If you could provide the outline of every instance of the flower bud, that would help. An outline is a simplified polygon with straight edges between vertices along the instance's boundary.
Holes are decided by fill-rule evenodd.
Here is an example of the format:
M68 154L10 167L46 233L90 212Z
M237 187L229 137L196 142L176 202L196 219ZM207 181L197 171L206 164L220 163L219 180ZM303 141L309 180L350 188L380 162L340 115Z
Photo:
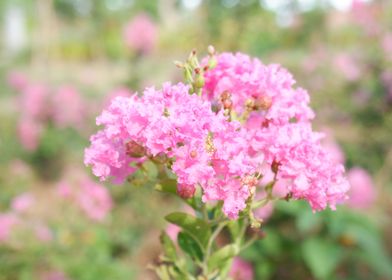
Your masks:
M197 151L193 150L190 152L190 157L193 158L193 159L197 157Z
M194 185L180 184L178 184L177 189L177 193L180 197L184 199L188 199L193 197L195 193L195 189L196 190Z
M264 128L268 128L270 123L270 120L266 119L261 123L261 126Z
M145 153L146 151L144 147L136 142L132 140L127 143L126 144L126 154L131 157L135 158L139 158L145 156Z
M274 160L271 165L271 170L274 171L272 172L276 174L279 170L279 168L281 164L281 163L275 160Z
M215 48L211 45L209 45L207 49L208 50L208 54L212 56L213 55L215 54Z
M232 108L233 102L229 99L227 99L223 101L223 105L224 109L228 109L230 110Z
M272 105L272 98L270 96L264 95L260 97L258 97L255 101L255 106L257 109L268 110Z

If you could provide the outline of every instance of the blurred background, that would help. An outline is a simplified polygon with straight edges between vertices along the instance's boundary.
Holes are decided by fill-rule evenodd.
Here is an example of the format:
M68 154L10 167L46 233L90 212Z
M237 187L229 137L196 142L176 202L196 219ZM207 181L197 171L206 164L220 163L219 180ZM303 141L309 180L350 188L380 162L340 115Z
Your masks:
M0 5L0 84L0 280L23 279L53 280L156 279L146 266L155 262L160 252L158 237L161 230L167 229L174 237L176 230L164 223L162 213L181 208L180 202L153 190L156 170L147 166L144 172L138 172L124 187L99 183L83 163L83 150L88 144L88 137L97 129L94 119L114 96L131 94L149 85L159 86L165 80L181 81L181 73L173 64L173 60L184 60L193 48L202 56L210 43L219 51L244 52L259 58L265 63L279 63L293 73L298 85L309 91L312 105L317 114L315 128L326 133L324 144L336 161L345 163L352 188L349 202L334 212L313 213L305 202L280 202L259 214L266 222L259 240L235 261L231 274L236 280L269 279L392 279L392 0L156 0L1 0Z

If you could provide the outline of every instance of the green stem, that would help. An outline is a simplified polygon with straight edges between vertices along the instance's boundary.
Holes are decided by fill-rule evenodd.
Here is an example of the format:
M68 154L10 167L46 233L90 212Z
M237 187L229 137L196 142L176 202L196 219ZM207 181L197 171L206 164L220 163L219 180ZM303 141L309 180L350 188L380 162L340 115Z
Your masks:
M218 225L212 234L208 242L206 249L205 257L202 265L203 275L206 277L208 277L209 272L208 271L208 262L209 258L211 255L211 251L215 240L219 234L227 224L229 222L225 221L227 222L223 222Z

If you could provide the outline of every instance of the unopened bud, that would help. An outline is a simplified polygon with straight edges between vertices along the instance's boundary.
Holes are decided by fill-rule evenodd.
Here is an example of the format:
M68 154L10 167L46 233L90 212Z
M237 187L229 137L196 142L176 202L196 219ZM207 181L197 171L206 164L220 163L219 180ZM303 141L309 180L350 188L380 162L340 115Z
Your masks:
M213 55L215 54L215 48L211 45L209 45L207 49L208 50L208 54L212 56Z
M231 98L231 96L230 92L226 91L224 91L221 95L220 97L222 101L226 100Z
M233 102L229 99L227 99L223 101L223 105L224 109L228 109L230 110L232 108Z
M272 98L270 96L264 95L262 96L257 98L255 102L255 105L257 109L268 110L272 105Z
M261 126L264 128L268 128L270 123L270 120L266 119L261 123Z
M190 157L193 158L193 159L197 157L197 151L193 150L190 152Z
M131 157L137 158L145 156L145 152L146 152L145 148L141 145L134 141L128 141L130 142L126 143L126 154Z
M161 152L162 153L159 153L155 156L153 157L153 161L160 163L165 163L167 162L169 158L168 157L165 153Z
M195 189L196 190L194 185L180 184L177 187L177 193L180 197L184 199L188 199L193 197L195 193Z
M275 160L274 160L271 165L271 169L275 174L278 173L280 165L281 165L281 163Z

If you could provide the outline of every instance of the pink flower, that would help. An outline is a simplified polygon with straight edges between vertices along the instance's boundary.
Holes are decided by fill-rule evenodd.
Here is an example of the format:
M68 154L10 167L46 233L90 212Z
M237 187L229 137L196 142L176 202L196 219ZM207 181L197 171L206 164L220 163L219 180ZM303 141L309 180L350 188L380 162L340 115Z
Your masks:
M30 118L26 117L21 119L18 124L18 137L24 149L28 151L33 151L37 149L42 132L42 127L40 123Z
M9 73L7 78L8 82L9 85L15 90L19 91L23 91L26 86L27 86L28 82L28 80L24 74L19 72L13 72Z
M337 70L341 72L347 80L351 81L355 81L359 79L361 75L361 70L358 64L353 57L352 57L348 54L343 53L337 56L336 56L334 60L334 64Z
M322 143L323 149L328 153L331 160L337 164L344 164L345 160L345 156L344 153L339 145L335 140L332 135L332 131L331 133L328 129L324 132L326 133L326 137L323 139Z
M94 182L91 180L86 178L86 179L82 181L81 187L77 195L77 200L81 208L86 214L90 219L98 221L103 221L107 216L112 208L113 204L112 199L108 190L103 186Z
M344 166L335 162L331 154L322 147L320 140L323 135L312 130L311 121L315 115L309 106L309 96L305 90L293 87L295 82L290 73L277 65L264 65L258 60L243 54L224 53L218 56L216 67L206 71L202 97L189 94L189 87L181 83L174 85L165 83L161 89L147 88L141 96L121 97L115 98L110 105L97 119L97 125L102 125L102 129L91 137L91 146L85 150L85 164L92 166L93 173L102 180L111 178L116 182L122 182L136 170L138 164L146 160L158 161L170 168L177 177L179 193L185 198L190 197L196 187L201 187L203 202L216 201L223 201L223 211L230 219L235 219L244 208L251 193L261 186L257 174L266 175L265 169L273 169L280 186L282 194L289 194L295 199L307 199L314 210L321 210L329 206L333 209L347 197L348 184L343 176Z
M35 234L38 239L39 240L43 242L47 242L52 241L53 237L53 234L49 227L45 225L40 224L40 225L35 226L34 229Z
M61 128L68 127L81 128L85 114L85 106L81 97L79 93L73 88L64 86L59 88L55 93L55 94L52 98L52 114L54 122L57 126Z
M11 205L12 210L19 213L22 213L29 209L34 203L35 201L34 196L30 193L26 192L17 196L12 200Z
M19 99L20 103L20 108L23 115L29 118L34 118L32 119L39 120L45 118L48 114L48 106L47 97L49 93L48 89L44 85L40 84L28 84L23 90L21 95Z
M388 32L390 33L386 33L382 39L381 45L385 54L386 58L392 61L392 32Z
M266 158L266 162L273 166L274 162L278 167L278 179L282 179L288 181L287 190L292 193L293 198L308 200L314 210L322 210L329 204L333 210L336 204L341 202L347 198L346 193L349 188L347 181L343 178L344 169L343 165L335 163L322 147L320 141L322 134L313 132L310 125L305 123L292 123L282 126L271 126L262 130L254 130L255 134L249 134L252 149L257 150L263 150Z
M69 200L73 202L78 207L92 220L101 222L107 217L111 210L113 206L113 202L109 192L105 187L101 185L96 183L90 179L86 177L81 177L76 180L72 183L64 181L60 182L57 186L57 194L60 198Z
M152 20L148 15L142 13L135 16L126 26L124 32L124 36L125 42L127 46L135 50L144 54L150 53L154 48L157 42L157 37L158 33L156 24Z
M177 226L173 224L169 224L166 230L166 232L173 241L176 241L177 239L178 234L180 231L180 227Z
M240 53L233 54L229 53L223 53L217 56L217 64L215 68L208 70L205 74L205 85L203 89L203 95L213 103L221 105L224 99L230 99L233 104L233 108L237 113L241 115L249 108L256 111L267 120L274 123L286 123L294 118L298 120L309 120L314 117L314 113L308 105L310 100L306 91L300 88L294 88L295 81L292 76L287 70L276 64L265 65L259 60ZM205 58L204 64L208 64Z
M360 209L366 209L371 207L374 203L376 199L376 190L372 178L367 171L359 167L355 167L350 169L347 175L349 182L351 186L351 189L349 193L349 198L348 205L353 208Z
M249 190L241 184L239 177L255 171L256 163L246 156L248 147L238 122L227 122L223 114L212 112L210 103L202 100L197 96L188 94L188 87L182 84L172 85L165 83L161 91L151 88L145 89L143 97L133 96L128 98L120 97L115 98L110 106L97 119L97 124L103 124L105 128L90 138L92 143L85 153L85 164L93 166L93 172L103 180L111 176L118 182L122 181L136 169L131 165L149 158L164 155L169 158L175 158L172 168L173 172L177 175L180 186L193 186L200 185L204 192L203 201L218 200L224 200L224 212L230 217L236 217L239 211L244 209L246 200L249 195Z
M235 280L250 280L254 279L253 267L250 263L244 260L239 257L235 257L233 261L231 269L229 273L229 276L233 278Z
M57 195L62 198L70 198L72 195L72 189L68 182L64 181L60 181L57 185L56 190Z
M11 213L7 213L3 214L0 213L0 243L6 241L9 237L13 226L14 227L18 222L18 217Z
M69 280L69 279L63 272L59 271L50 271L45 273L44 273L42 277L39 279L44 280Z

